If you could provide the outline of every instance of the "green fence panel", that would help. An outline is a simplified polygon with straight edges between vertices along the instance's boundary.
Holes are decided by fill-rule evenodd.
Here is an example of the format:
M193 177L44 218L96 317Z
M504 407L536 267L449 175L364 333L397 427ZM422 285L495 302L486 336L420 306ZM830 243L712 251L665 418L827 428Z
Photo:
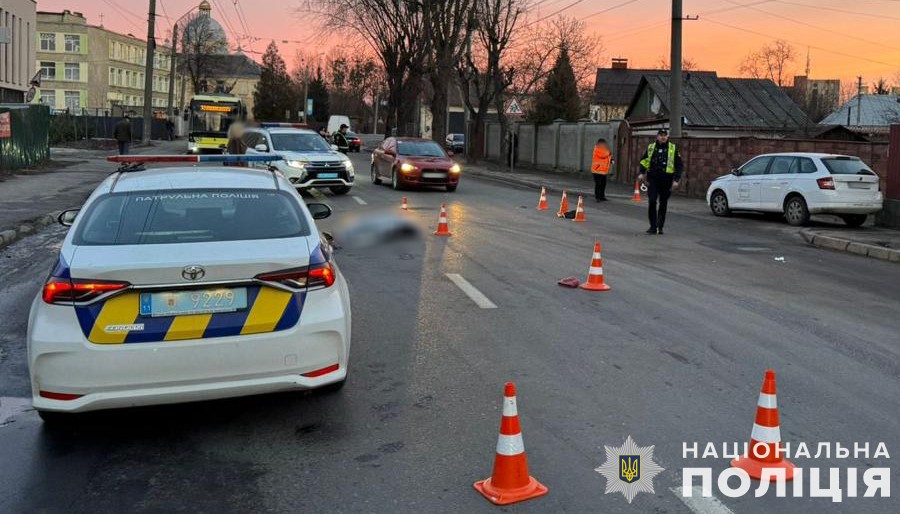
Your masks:
M50 113L49 107L44 105L0 105L0 113L10 113L11 121L11 138L0 138L0 170L14 170L34 166L43 162L49 158L49 135Z

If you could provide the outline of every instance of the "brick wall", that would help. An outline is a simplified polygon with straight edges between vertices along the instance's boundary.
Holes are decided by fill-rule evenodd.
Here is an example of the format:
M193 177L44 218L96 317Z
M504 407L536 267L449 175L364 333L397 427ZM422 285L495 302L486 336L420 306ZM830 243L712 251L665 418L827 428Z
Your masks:
M712 179L728 173L754 156L765 153L790 152L815 152L841 154L857 156L869 165L880 176L882 192L886 189L886 180L888 168L888 143L868 143L820 140L773 139L751 137L723 138L701 137L703 138L686 138L676 141L685 164L686 175L679 189L682 194L703 198ZM638 163L647 147L655 138L650 136L636 136L630 138L626 162L620 162L619 171L616 180L628 184L633 183L637 175Z

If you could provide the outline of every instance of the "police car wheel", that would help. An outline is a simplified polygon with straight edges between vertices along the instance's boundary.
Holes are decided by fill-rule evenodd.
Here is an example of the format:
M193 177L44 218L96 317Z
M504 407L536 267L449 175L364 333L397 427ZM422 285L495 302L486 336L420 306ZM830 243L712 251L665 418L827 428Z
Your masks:
M717 190L711 195L710 202L710 206L712 213L716 216L727 216L731 214L731 211L728 205L727 197L724 192Z
M379 185L383 182L382 181L381 179L378 175L377 170L374 164L371 167L371 172L370 170L372 184Z

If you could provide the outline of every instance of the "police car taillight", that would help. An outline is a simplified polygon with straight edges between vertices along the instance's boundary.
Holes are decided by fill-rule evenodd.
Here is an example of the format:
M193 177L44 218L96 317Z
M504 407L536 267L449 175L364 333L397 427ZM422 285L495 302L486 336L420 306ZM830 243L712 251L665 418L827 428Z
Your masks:
M323 263L307 267L284 270L257 275L256 279L262 281L279 283L294 289L329 287L335 283L335 275L333 267L330 263Z
M50 277L44 285L42 295L44 302L51 304L84 302L92 300L104 294L126 288L131 284L125 282L76 279L69 279L57 277Z

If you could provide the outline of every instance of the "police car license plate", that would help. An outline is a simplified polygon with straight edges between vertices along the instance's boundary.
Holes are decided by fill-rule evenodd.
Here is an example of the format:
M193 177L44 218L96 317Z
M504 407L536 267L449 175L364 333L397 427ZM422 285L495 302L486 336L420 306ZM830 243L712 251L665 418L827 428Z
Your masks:
M338 178L338 174L336 173L319 173L316 178L323 179L334 179Z
M444 178L446 177L446 173L438 172L423 172L422 176L424 177L422 178Z
M227 288L151 293L141 293L140 298L140 315L145 316L155 317L232 312L247 308L247 288Z

